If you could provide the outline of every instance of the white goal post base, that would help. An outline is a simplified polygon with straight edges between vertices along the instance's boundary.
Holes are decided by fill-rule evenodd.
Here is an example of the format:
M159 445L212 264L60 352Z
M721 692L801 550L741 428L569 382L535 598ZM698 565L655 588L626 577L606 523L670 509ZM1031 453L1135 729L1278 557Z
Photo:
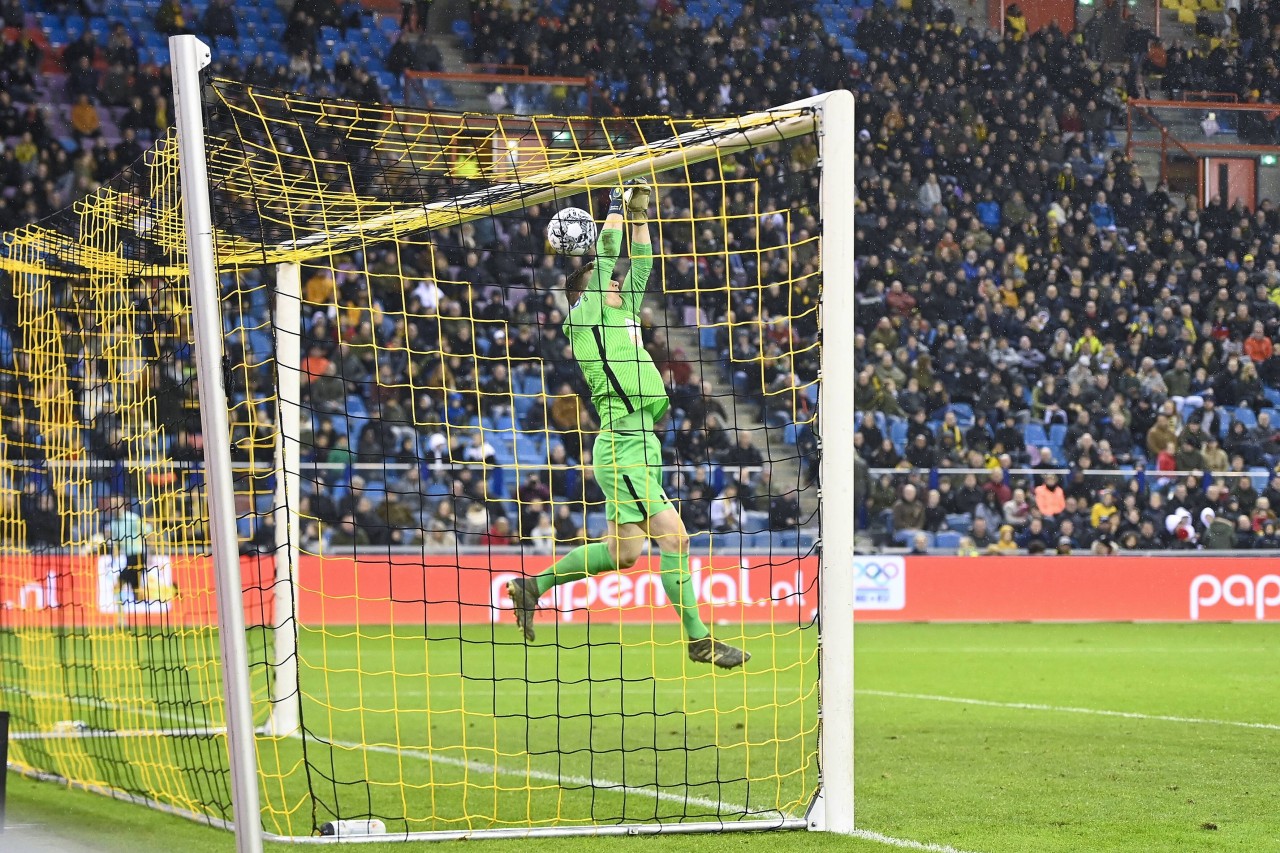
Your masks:
M517 839L559 837L597 837L701 834L731 832L755 832L806 829L808 820L795 818L733 821L707 821L683 823L514 828L394 833L366 836L323 836L299 837L264 835L265 841L313 845L401 842L418 842Z

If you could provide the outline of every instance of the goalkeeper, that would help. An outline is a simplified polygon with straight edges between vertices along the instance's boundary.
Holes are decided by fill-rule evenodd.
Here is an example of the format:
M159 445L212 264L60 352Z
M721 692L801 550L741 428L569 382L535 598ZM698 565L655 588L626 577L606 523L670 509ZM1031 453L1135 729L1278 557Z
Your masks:
M553 587L589 576L631 567L639 558L646 538L654 540L660 551L661 582L683 625L691 661L735 668L750 659L749 653L714 639L699 613L689 567L688 536L680 517L663 492L661 446L654 432L656 422L670 406L663 380L642 343L638 316L653 263L647 215L652 190L644 180L633 180L611 193L611 206L597 242L595 259L568 276L565 293L571 306L564 327L585 378L602 425L593 450L593 471L605 495L609 526L604 542L577 547L538 576L513 580L507 586L517 621L528 641L535 638L533 623L540 596ZM630 222L631 266L624 285L611 278L623 241L625 223Z

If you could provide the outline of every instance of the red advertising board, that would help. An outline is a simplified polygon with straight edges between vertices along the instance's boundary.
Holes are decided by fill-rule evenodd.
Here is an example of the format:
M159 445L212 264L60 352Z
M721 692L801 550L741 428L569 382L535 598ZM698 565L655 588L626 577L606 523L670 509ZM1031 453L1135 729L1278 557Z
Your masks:
M899 607L858 610L858 621L1280 621L1280 570L1273 561L1248 558L1218 558L1201 555L1193 557L895 557L871 557L855 559L856 587L861 600L866 589L876 587L867 574L882 578L899 566L902 572L891 579L901 584Z
M299 575L299 616L304 625L353 624L450 624L500 621L511 605L504 586L516 576L539 573L553 562L550 556L480 555L432 555L390 558L304 558ZM760 556L693 557L690 563L698 600L704 604L704 618L742 622L811 620L817 605L817 560L812 558L775 558ZM602 574L558 587L544 598L542 607L559 611L561 621L601 620L632 622L672 622L678 619L661 585L657 557L644 557L629 571Z
M83 626L115 626L123 616L136 624L210 625L216 622L216 597L212 564L207 556L151 555L141 578L145 600L122 602L116 585L124 564L123 558L110 555L28 555L0 555L0 627L35 626L60 627ZM272 558L242 557L240 563L247 626L269 623L272 607L271 579L275 570Z
M1266 559L1198 557L856 557L853 564L857 617L861 621L1280 621L1280 569ZM506 582L515 576L539 573L553 561L543 555L439 555L302 557L298 572L297 609L304 625L483 623L507 618ZM0 557L0 627L117 625L121 608L114 585L120 569L115 557L60 555ZM697 595L709 620L738 622L807 622L814 618L817 602L817 559L728 555L692 558ZM676 618L660 582L656 558L645 557L631 571L604 574L559 587L543 600L564 621L670 622ZM205 626L216 620L212 566L206 557L152 556L147 574L148 601L123 606L128 620ZM271 622L273 560L247 557L240 560L248 625Z

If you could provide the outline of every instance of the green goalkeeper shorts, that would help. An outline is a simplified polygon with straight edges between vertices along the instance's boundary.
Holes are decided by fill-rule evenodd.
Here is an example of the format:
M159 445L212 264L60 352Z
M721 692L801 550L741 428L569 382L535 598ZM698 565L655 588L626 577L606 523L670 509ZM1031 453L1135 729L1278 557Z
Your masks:
M661 445L655 433L646 430L631 432L601 431L595 442L593 452L593 471L606 499L606 517L618 524L639 523L672 507L662 487L662 460Z

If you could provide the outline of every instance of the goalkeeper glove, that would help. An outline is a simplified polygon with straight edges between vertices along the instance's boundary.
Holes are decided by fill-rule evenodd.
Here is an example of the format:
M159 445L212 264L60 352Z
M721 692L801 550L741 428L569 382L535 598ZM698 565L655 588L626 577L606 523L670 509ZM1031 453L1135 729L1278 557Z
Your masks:
M608 215L618 214L621 215L623 211L624 203L623 197L624 191L622 187L614 187L611 191L609 198L610 205L608 209Z
M627 182L623 194L623 202L629 219L636 224L640 224L646 221L652 191L645 178L636 178Z
M636 223L643 223L647 217L647 211L651 194L651 189L644 177L627 180L622 187L614 187L610 194L610 206L607 214L621 214L625 211L629 218Z

